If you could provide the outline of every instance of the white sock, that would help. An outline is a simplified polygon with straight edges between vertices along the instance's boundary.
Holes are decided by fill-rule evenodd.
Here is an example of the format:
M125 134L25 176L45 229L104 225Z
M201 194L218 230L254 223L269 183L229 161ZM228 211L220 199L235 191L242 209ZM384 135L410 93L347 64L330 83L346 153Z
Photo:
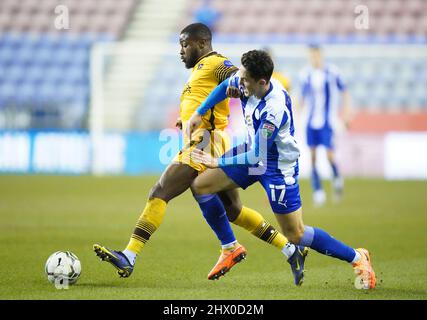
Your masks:
M222 245L222 249L230 249L234 247L237 242L237 240L234 241L230 243L228 243L224 245Z
M353 264L357 262L361 259L361 257L360 253L356 250L355 251L355 256L351 263Z
M133 252L127 249L123 250L122 252L127 258L132 265L132 267L135 263L137 255Z
M291 257L294 253L296 249L295 245L289 242L287 242L287 243L282 250L282 252L287 258Z

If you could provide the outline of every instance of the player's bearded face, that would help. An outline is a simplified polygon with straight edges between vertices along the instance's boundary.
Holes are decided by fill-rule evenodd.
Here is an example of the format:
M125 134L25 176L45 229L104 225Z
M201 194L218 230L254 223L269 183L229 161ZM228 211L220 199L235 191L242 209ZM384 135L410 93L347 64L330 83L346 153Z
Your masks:
M194 67L199 57L199 55L196 49L195 48L191 48L188 52L187 50L187 55L184 62L186 67L187 68L189 69Z
M180 54L182 62L184 62L187 69L193 68L195 65L199 57L199 54L197 48L197 43L188 39L188 35L186 34L181 34L180 39L180 43L181 47Z

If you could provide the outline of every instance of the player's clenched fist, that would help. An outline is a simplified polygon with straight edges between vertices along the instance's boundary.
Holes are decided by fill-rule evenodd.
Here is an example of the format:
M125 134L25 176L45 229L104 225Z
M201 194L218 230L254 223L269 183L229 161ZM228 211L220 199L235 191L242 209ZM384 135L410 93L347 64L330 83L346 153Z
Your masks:
M239 88L231 86L230 85L227 89L226 93L227 97L232 98L239 98L241 93L240 92Z
M176 122L175 126L181 130L182 130L182 121L180 117L178 117L176 121Z

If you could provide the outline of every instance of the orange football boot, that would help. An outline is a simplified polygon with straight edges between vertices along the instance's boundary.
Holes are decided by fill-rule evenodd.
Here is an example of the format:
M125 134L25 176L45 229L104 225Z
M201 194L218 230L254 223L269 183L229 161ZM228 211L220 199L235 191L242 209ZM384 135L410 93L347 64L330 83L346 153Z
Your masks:
M213 268L208 275L208 280L217 280L226 273L236 264L242 261L246 257L247 253L245 248L241 245L237 243L233 249L223 249L217 263Z
M357 289L364 289L366 290L375 288L376 284L376 276L371 264L370 254L365 248L359 248L355 250L361 255L361 259L355 263L352 264L354 271L357 276L354 284Z

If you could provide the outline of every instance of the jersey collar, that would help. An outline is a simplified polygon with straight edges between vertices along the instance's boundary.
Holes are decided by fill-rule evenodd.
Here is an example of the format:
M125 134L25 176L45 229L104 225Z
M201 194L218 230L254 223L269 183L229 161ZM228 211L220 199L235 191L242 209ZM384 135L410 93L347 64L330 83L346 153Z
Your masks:
M268 90L265 94L260 100L265 100L265 99L268 95L273 89L273 85L271 81L270 80L270 85Z
M218 53L215 51L211 51L207 53L199 58L196 62L197 65L202 59L203 59L207 57Z

